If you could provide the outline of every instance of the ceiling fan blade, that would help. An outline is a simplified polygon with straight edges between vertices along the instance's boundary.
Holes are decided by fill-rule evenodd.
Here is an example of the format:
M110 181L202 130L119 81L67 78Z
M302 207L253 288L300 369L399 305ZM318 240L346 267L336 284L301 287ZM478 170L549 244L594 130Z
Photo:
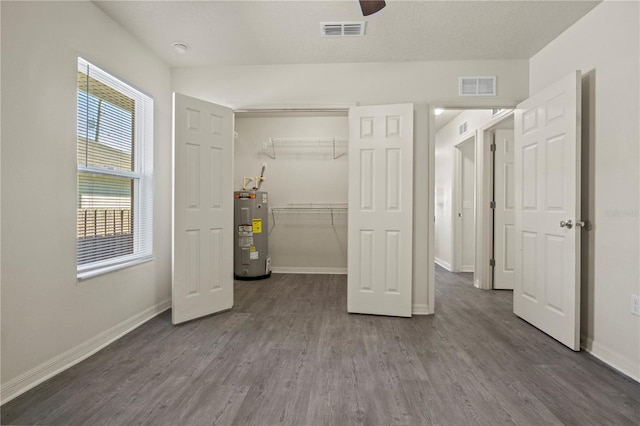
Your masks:
M379 11L386 6L385 0L359 0L363 16L368 16L375 13Z

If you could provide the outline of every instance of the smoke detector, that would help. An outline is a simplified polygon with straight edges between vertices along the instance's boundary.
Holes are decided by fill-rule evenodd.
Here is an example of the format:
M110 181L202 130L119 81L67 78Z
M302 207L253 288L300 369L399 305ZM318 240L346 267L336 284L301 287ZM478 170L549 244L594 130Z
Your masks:
M340 37L363 36L365 28L365 22L363 21L361 22L325 22L321 23L321 35L328 37Z
M189 46L185 43L179 42L175 42L171 44L175 52L182 54L186 53L189 48Z

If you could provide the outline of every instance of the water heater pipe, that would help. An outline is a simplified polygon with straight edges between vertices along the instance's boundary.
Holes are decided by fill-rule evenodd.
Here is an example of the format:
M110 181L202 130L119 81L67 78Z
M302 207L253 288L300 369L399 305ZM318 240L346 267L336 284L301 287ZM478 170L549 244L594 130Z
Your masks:
M256 190L260 190L262 183L265 179L264 177L264 173L266 169L266 164L263 163L261 173L259 177L256 177L255 181L257 182L257 186L253 188Z

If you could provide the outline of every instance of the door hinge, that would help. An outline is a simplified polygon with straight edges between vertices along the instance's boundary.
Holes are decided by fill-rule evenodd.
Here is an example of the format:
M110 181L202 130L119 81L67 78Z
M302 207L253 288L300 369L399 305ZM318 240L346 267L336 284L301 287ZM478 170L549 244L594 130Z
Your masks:
M490 203L490 207L491 209L495 209L496 207L496 203L495 201L491 201Z
M492 143L490 146L491 153L492 152L496 152L497 148L495 143Z
M490 266L495 267L495 259L490 259Z

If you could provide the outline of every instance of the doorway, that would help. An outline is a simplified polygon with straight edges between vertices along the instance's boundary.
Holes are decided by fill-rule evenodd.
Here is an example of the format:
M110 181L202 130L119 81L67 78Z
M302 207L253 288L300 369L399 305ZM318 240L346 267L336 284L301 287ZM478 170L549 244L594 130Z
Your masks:
M351 107L348 116L348 137L300 135L310 129L308 123L302 125L295 136L282 137L282 132L295 130L291 123L262 122L266 117L254 117L261 122L246 125L247 143L239 143L241 117L234 123L234 112L229 108L175 93L174 146L177 152L173 192L187 195L186 202L174 203L174 212L188 211L183 215L174 214L174 230L180 230L182 239L174 236L173 269L186 278L172 282L173 308L181 314L172 316L174 324L224 310L212 304L193 302L202 292L201 281L211 287L209 293L223 292L230 295L223 300L226 310L233 306L233 281L217 267L218 276L210 280L206 268L200 267L211 253L219 257L232 252L227 249L235 244L226 237L232 231L242 247L247 247L247 261L266 262L266 272L275 271L276 254L254 246L254 234L273 235L277 213L329 214L331 226L335 227L335 214L349 210L346 239L329 238L338 249L326 250L328 256L339 252L348 240L348 256L338 256L338 261L348 260L347 311L353 313L410 317L412 313L413 229L413 195L414 107L412 103ZM283 206L268 207L269 196L264 190L259 197L245 185L250 181L262 183L268 163L262 162L260 176L234 176L243 186L235 197L260 198L258 207L271 213L273 226L269 227L269 214L234 225L217 227L198 222L196 229L184 229L187 216L211 210L233 219L233 206L220 194L221 180L217 176L224 171L225 187L233 183L232 164L244 167L266 158L279 161L284 184L279 192L281 196L310 197L325 193L335 197L337 188L348 189L348 202L289 202ZM339 139L354 142L348 145L348 163L337 168L348 173L327 173L327 166L311 174L312 165L319 166L319 161L346 160ZM305 253L310 260L317 261L319 236L297 238L311 245L307 250L295 250L294 254ZM344 116L308 117L305 110L295 119L337 118L338 128L344 130ZM303 216L307 224L299 228L306 232L320 221ZM190 133L202 134L202 144L191 143ZM348 176L347 185L333 180L341 175ZM323 188L310 189L310 182L325 184ZM220 146L208 146L210 139L222 141ZM247 144L245 160L237 158ZM326 132L328 126L323 122L317 131ZM309 157L304 166L300 171L301 158ZM214 265L228 264L225 257ZM194 262L191 254L197 251L198 256ZM290 272L319 273L315 270ZM296 169L300 179L292 178ZM201 126L203 116L207 127ZM289 222L290 230L297 227Z
M276 273L347 274L347 264L348 141L349 135L348 110L338 111L235 111L235 128L237 135L234 144L234 190L241 190L245 179L259 175L263 166L266 168L261 190L268 194L268 215L264 232L268 234L269 255L271 260L271 270Z
M486 289L493 289L494 235L494 213L492 207L494 200L494 161L492 148L495 132L513 128L513 111L509 109L459 109L451 108L438 115L434 115L435 142L434 169L434 261L448 271L456 273L468 272L473 274L472 284L477 288ZM511 262L512 257L508 257L506 261Z

